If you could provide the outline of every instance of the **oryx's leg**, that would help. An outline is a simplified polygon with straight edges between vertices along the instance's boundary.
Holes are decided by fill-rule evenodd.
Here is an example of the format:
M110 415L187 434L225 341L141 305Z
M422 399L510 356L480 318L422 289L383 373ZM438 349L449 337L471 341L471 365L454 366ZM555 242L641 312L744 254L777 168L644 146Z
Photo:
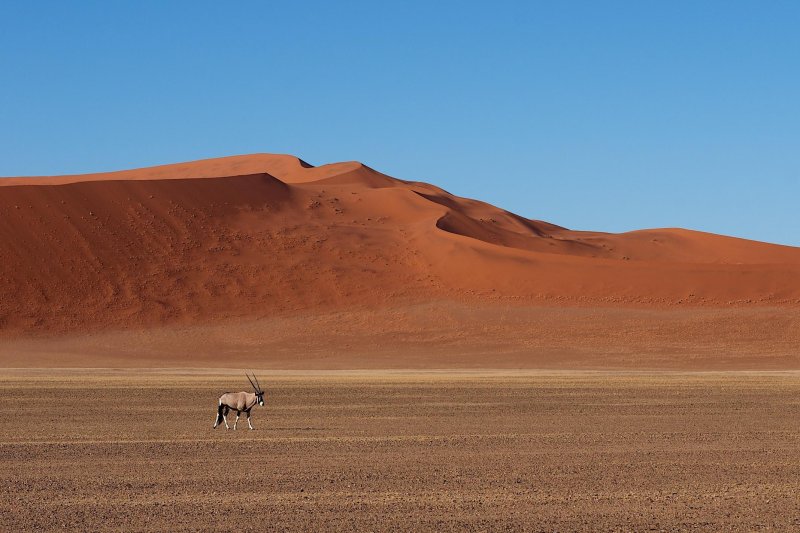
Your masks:
M224 421L226 429L230 429L228 424L227 421L227 415L229 411L229 407L225 406L222 412L222 420Z
M241 411L237 410L236 419L233 426L233 430L236 430L237 424L240 416L240 412Z
M254 429L251 423L250 416L251 415L250 410L247 410L246 412L248 425L250 430L252 430Z

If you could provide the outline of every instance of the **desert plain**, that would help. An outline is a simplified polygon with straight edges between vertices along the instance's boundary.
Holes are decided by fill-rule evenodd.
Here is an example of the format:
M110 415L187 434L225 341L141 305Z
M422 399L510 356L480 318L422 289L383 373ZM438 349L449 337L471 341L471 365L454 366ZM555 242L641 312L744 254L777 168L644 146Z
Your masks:
M346 531L560 531L795 530L800 527L800 373L689 373L489 371L301 371L262 373L261 381L268 392L266 407L253 409L254 432L241 420L237 430L212 429L217 392L241 386L240 374L193 370L27 370L1 371L2 423L0 427L0 529L7 531L52 530L163 531Z
M105 174L0 179L0 531L54 530L169 531L463 530L486 531L798 530L800 520L800 249L674 228L643 230L617 234L572 230L453 195L430 184L397 180L354 161L315 167L293 156L258 154ZM241 420L237 430L211 429L220 393L249 389L243 371L254 370L267 392L266 406L253 408L254 432Z

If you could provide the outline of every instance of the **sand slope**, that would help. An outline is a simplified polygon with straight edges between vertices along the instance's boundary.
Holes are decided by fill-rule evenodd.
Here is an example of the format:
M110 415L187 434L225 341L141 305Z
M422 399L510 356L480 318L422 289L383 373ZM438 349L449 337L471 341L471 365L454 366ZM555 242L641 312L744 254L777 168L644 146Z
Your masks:
M346 308L435 299L494 298L563 303L660 305L796 304L800 298L800 249L676 229L646 230L617 235L571 231L546 222L526 219L481 202L457 197L434 186L393 179L356 162L313 167L292 156L261 154L94 175L3 179L0 188L0 320L4 333L34 329L59 331L170 323L194 323L228 317L264 317L289 310Z

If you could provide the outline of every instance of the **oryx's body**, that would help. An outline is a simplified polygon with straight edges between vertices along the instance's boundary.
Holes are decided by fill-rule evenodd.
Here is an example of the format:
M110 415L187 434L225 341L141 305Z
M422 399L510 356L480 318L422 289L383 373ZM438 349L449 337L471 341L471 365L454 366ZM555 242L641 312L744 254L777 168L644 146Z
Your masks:
M241 392L235 393L224 393L219 399L219 403L228 406L231 410L246 411L252 408L258 402L258 398L255 393Z
M234 393L226 393L219 397L217 414L213 428L216 428L223 421L227 430L229 428L226 417L230 410L236 411L236 420L233 427L235 431L241 412L245 412L247 416L248 425L251 430L254 429L250 421L250 410L257 404L264 406L264 392L260 387L256 378L253 376L255 383L248 377L255 390L255 393L242 392Z

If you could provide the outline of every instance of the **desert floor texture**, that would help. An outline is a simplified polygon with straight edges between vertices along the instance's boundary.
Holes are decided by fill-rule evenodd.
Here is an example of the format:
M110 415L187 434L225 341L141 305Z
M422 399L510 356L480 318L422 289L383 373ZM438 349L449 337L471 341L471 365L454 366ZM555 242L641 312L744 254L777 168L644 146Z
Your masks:
M241 419L238 431L211 430L217 397L221 392L242 390L247 381L241 375L199 370L91 370L5 369L0 371L0 530L259 530L549 530L797 530L800 524L800 372L687 373L487 371L306 371L258 373L268 394L266 407L253 409L254 432Z

